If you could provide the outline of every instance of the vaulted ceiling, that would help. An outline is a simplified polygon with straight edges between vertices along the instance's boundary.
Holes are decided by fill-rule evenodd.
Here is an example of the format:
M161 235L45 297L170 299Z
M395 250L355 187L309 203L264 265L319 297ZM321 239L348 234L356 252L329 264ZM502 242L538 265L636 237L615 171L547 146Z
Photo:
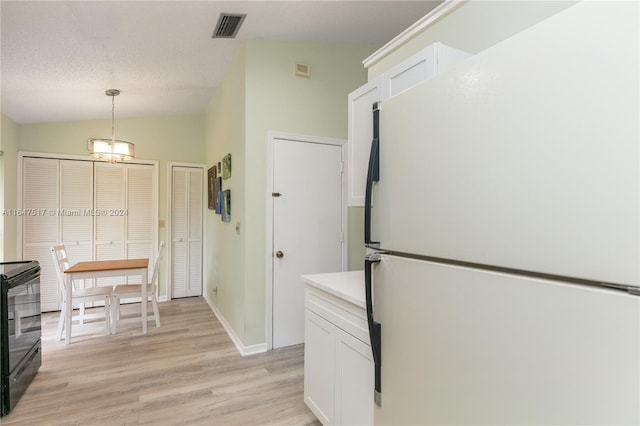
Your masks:
M122 93L116 100L116 113L118 117L204 112L244 40L259 39L335 43L367 43L381 46L438 5L440 1L96 1L2 1L0 2L1 32L1 111L17 123L49 122L107 118L111 115L111 100L103 94L106 89L120 89ZM211 39L219 15L224 12L248 14L235 39Z

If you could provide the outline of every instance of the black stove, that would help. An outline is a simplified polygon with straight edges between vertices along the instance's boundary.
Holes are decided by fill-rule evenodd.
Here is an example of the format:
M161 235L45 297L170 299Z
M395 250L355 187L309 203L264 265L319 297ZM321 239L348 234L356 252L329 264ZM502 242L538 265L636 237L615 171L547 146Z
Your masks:
M37 261L0 263L0 417L8 414L18 401L34 378L41 364L41 318L40 295L40 267Z

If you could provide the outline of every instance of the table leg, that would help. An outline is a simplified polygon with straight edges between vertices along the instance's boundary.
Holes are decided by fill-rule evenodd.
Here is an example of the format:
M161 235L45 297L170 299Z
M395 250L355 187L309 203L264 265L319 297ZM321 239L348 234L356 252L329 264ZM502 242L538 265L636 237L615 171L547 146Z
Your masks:
M65 345L70 345L72 322L73 307L72 302L72 283L73 281L72 274L67 274L66 277L66 308L65 315L66 313L65 326L66 336L65 341Z
M147 277L147 268L145 268L142 273L142 280L141 291L142 301L141 305L142 305L141 309L142 323L143 334L147 334Z

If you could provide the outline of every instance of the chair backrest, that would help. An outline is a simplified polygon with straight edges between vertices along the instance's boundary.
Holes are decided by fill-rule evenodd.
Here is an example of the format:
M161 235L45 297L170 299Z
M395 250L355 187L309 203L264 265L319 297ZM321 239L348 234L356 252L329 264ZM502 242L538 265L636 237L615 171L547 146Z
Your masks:
M159 245L158 251L154 262L154 266L151 280L151 284L157 287L157 280L159 272L161 260L162 260L165 246L166 245L164 241L161 241Z
M65 280L64 271L70 267L66 251L64 244L60 244L50 248L56 272L57 279L60 291L65 298L66 296L66 284Z

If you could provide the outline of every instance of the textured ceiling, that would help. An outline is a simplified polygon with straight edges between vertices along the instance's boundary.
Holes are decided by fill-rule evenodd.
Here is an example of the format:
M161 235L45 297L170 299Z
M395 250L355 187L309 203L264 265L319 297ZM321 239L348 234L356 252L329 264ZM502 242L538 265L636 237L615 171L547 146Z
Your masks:
M258 39L346 43L372 43L381 46L438 5L439 1L113 1L2 1L0 2L1 32L1 111L17 123L27 123L109 118L111 113L110 100L103 91L110 88L120 89L122 93L116 100L116 117L124 117L202 112L209 103L239 48L245 40ZM220 12L248 14L236 39L211 39Z

